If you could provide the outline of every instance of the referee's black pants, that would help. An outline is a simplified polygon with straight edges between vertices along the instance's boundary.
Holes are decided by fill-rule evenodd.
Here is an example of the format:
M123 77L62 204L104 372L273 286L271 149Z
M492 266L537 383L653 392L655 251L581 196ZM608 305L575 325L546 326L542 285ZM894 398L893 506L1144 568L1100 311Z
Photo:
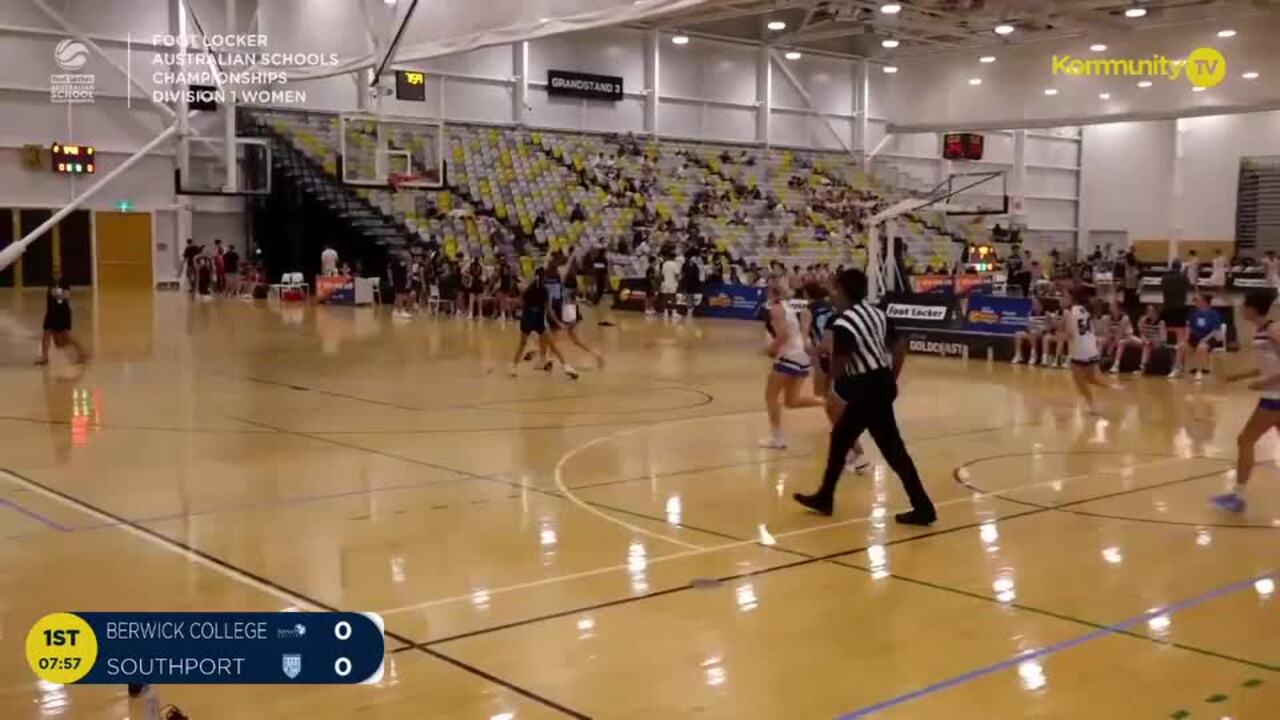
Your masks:
M819 495L829 499L834 497L836 487L843 473L848 453L864 430L869 432L887 463L900 479L914 510L927 514L935 514L935 508L925 489L901 436L893 407L897 394L896 383L886 369L883 377L867 378L856 387L839 393L846 402L846 407L831 431L828 460Z

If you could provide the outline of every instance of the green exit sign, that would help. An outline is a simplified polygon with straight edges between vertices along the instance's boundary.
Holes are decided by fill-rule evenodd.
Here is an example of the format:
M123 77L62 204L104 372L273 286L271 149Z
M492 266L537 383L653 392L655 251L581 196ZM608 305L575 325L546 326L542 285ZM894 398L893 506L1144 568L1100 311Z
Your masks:
M134 205L131 201L127 200L119 200L116 204L117 210L121 212L128 212L133 211Z

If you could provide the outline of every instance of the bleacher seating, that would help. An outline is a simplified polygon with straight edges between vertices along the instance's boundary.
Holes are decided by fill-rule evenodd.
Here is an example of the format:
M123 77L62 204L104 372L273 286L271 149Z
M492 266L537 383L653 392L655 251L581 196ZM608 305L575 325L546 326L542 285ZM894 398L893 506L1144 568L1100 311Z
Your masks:
M446 129L447 188L436 189L351 186L358 197L408 231L411 241L437 241L449 256L517 259L598 242L610 244L632 235L632 223L641 212L683 225L698 194L709 190L719 211L698 217L697 228L714 246L746 261L766 265L776 259L789 266L862 262L864 235L860 228L808 205L809 193L837 189L859 192L858 211L867 214L926 186L888 164L871 176L848 155L832 153L472 125L449 125ZM345 126L347 158L341 157L343 129L336 114L256 111L256 120L313 160L333 182L374 176L376 132L371 121L349 121ZM900 219L897 233L907 241L907 266L950 265L960 253L957 241L982 228L953 228L942 213L927 211ZM411 126L398 126L397 146L411 148L426 141L413 136ZM768 237L787 238L785 247L770 246ZM774 212L767 211L767 197L779 205ZM582 218L574 220L575 207L581 207ZM531 242L517 245L516 238L528 238Z

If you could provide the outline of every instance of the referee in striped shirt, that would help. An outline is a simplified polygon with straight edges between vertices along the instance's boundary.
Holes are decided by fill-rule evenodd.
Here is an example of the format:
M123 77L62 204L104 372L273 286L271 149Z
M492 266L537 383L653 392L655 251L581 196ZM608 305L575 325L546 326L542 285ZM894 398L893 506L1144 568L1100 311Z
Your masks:
M912 504L912 510L895 515L897 522L910 525L929 525L936 521L936 512L902 439L893 408L897 393L897 378L903 364L904 350L898 343L893 323L883 311L867 302L868 287L867 276L860 269L845 270L835 279L833 300L841 311L832 324L834 344L831 365L833 379L832 392L845 403L845 409L832 429L827 463L822 485L816 493L809 495L797 493L793 496L797 502L823 515L831 515L834 508L834 494L850 449L864 430L869 431L889 466L899 477Z

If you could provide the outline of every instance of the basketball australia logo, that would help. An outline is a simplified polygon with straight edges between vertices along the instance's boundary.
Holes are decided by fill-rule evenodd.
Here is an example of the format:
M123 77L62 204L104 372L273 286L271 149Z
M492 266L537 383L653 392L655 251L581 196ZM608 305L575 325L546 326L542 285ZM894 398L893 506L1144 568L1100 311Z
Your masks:
M85 44L72 38L67 38L59 42L54 49L54 62L63 72L50 75L50 96L51 102L66 104L71 103L90 103L94 101L95 84L94 75L77 72L87 65L89 57L89 51Z

